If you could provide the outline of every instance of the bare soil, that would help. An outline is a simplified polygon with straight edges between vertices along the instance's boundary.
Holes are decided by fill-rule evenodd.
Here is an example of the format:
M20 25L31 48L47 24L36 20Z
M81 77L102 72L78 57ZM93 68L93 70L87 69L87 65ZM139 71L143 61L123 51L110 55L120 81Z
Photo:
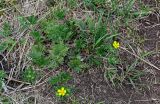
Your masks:
M101 104L160 104L160 71L157 70L145 64L140 64L143 66L138 66L136 70L144 70L146 71L146 75L142 78L138 86L137 85L138 90L136 89L132 89L134 88L129 85L123 86L120 87L122 88L117 88L110 86L108 82L105 80L104 75L105 70L101 69L93 69L86 73L80 76L76 75L75 76L75 82L77 90L80 90L75 93L76 97L80 100L81 104L95 104L99 102L104 102ZM138 32L139 37L140 37L145 40L144 41L142 47L143 51L152 52L154 53L146 57L146 60L150 61L150 62L158 67L160 67L160 17L160 13L156 12L153 14L151 14L145 18L139 20L138 24L139 28L137 32ZM121 60L134 60L134 57L124 52L121 52L123 58L123 56L125 57ZM145 3L150 5L153 6L156 4L154 2L147 0L149 1Z
M98 68L100 69L91 69L81 75L82 74L73 74L73 82L70 83L74 85L75 85L76 91L73 95L72 97L75 97L80 103L81 104L98 104L96 103L103 104L160 104L160 71L157 70L143 63L139 67L138 65L136 70L143 70L147 73L141 78L136 87L138 89L134 89L133 86L129 85L120 85L119 87L115 87L111 86L111 83L106 80L104 76L105 70L105 69ZM140 38L144 39L144 41L141 45L142 50L145 51L149 52L153 52L152 54L144 58L149 61L156 66L160 68L160 12L156 11L155 13L151 14L145 18L140 19L137 24L138 27L137 34ZM43 92L43 96L48 97L50 97L53 101L53 94L51 86L41 86L42 88L36 90L42 92ZM130 63L135 59L135 57L123 51L120 53L123 61ZM143 0L146 4L152 6L152 7L157 6L156 0ZM0 69L3 67L8 72L10 68L9 67L7 63L8 62L2 61L3 66L1 65L0 64ZM0 55L0 61L4 57ZM71 104L69 100L67 104ZM50 100L48 99L41 99L44 100ZM48 104L50 104L49 101ZM45 89L48 88L47 90ZM59 103L62 104L64 103Z

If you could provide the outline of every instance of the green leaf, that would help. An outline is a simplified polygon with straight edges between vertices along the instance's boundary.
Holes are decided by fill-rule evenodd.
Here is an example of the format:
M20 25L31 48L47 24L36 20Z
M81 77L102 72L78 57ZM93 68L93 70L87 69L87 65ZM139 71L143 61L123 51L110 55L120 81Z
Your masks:
M102 61L100 58L97 58L93 56L90 56L89 59L89 65L95 66L96 67L102 65L103 62Z
M0 102L3 104L13 104L10 102L13 102L9 97L0 95Z
M103 5L104 4L105 5L106 0L93 0L93 2L97 5Z
M87 27L86 23L82 20L75 20L75 25L80 28L81 31L85 31Z
M105 56L107 53L107 49L106 45L101 45L101 46L96 48L96 54L99 56Z
M0 53L4 52L6 50L8 46L9 45L5 42L1 42L0 45Z
M22 28L28 28L29 24L29 23L25 17L21 16L20 17L19 15L18 20Z
M61 8L57 8L56 11L54 8L53 15L56 19L64 19L66 12L66 10Z
M81 70L82 72L82 69L86 68L86 65L82 62L80 58L75 58L71 60L70 60L69 64L68 62L70 68L74 70L79 73Z
M68 72L62 72L60 73L56 76L54 76L48 81L53 85L60 83L65 83L70 80L71 80L72 77L71 76Z
M6 22L3 24L2 31L0 31L0 35L2 35L4 37L8 37L11 33L11 27L9 23L7 22Z
M78 5L78 1L76 0L67 0L67 2L69 6L69 7L73 9L74 8Z
M128 12L131 10L136 0L129 0L126 5L125 11L126 10Z
M42 37L40 33L37 31L33 30L31 33L31 34L36 41L39 42L40 42Z
M132 14L136 17L140 17L145 16L152 13L151 11L145 10L141 10L136 12L135 12Z
M37 18L33 15L32 15L28 17L27 18L31 25L32 23L32 25L36 24L37 20Z
M91 33L94 33L97 28L95 28L95 24L97 24L95 22L91 17L87 16L86 22L87 20L88 27Z
M48 38L49 39L55 42L55 43L59 43L61 41L65 41L69 40L73 33L72 34L72 30L71 32L69 28L66 24L60 24L53 21L48 21L50 22L44 22L42 26L43 28L43 30L46 34Z
M35 80L37 76L36 71L34 70L30 67L26 69L25 70L23 74L23 79L28 82L33 83Z
M119 62L118 57L115 56L115 55L112 55L108 56L107 60L108 58L108 63L112 65L115 65Z
M87 45L88 44L84 41L86 40L80 39L78 40L76 40L75 43L77 49L84 49Z
M110 36L107 34L105 34L105 35L101 37L97 40L96 41L94 45L95 48L103 39L108 40L116 36L118 36L118 34L110 35Z
M0 42L0 53L5 52L3 51L7 50L11 51L13 49L13 45L17 42L15 41L11 38L6 38L4 41Z
M6 73L1 69L0 70L0 80L1 80L6 77Z
M0 92L2 90L2 86L4 78L6 77L6 73L1 69L0 70Z
M32 62L37 65L41 67L43 67L47 65L48 64L48 60L44 55L44 50L45 50L44 46L40 44L41 45L35 45L33 46L29 55L32 59Z
M53 65L53 67L57 67L57 65L62 64L64 60L64 58L67 54L69 48L64 44L62 43L58 44L54 44L52 47L52 50L50 52L50 58L51 62Z

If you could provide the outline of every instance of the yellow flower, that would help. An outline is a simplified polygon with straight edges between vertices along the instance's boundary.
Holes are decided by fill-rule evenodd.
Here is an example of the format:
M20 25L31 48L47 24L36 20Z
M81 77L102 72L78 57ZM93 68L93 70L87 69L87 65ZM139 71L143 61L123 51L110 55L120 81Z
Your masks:
M61 88L57 90L57 94L60 96L65 96L67 91L66 90L64 87L61 87Z
M116 47L116 49L120 47L120 43L117 41L113 41L113 44L112 44L115 49Z

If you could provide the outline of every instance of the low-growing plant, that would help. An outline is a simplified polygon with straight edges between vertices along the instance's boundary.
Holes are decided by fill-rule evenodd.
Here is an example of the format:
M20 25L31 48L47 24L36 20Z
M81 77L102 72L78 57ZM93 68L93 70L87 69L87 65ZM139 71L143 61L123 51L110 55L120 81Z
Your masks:
M9 38L6 38L0 42L0 53L4 52L5 50L9 50L10 51L14 48L13 45L17 42L15 41L11 38L7 37Z
M71 59L68 64L70 68L74 70L79 73L80 72L88 66L84 63L83 62L81 58L80 57L76 57L76 58Z
M11 27L9 23L7 22L5 22L2 27L2 31L1 29L0 34L1 35L4 37L9 37L7 36L11 35L12 31L11 33Z
M72 79L72 75L71 77L70 73L63 71L61 72L57 75L50 78L49 81L49 82L53 87L55 91L55 95L59 98L61 98L58 100L65 101L65 99L71 95L72 91L71 92L71 87L68 86L67 83L69 81Z
M30 67L26 69L25 70L22 75L23 75L23 80L29 82L30 83L34 83L37 77L37 74L35 70L34 70Z
M107 0L93 0L93 3L96 5L105 5L106 1Z
M58 86L60 87L56 87L56 95L59 97L66 97L70 95L70 89L66 87L62 87Z
M53 45L51 50L50 51L50 57L49 57L51 64L51 66L55 68L56 66L57 68L59 64L60 65L63 63L64 59L64 58L67 54L69 48L63 43L59 43L61 44L55 44Z
M5 104L12 104L12 102L10 98L6 96L2 96L0 93L0 103Z
M39 34L41 33L35 30L34 30L32 31L31 31L30 35L31 33L31 35L34 39L37 44L42 42L42 37L43 39L42 34Z
M53 21L48 20L50 21L44 21L41 23L42 27L42 31L46 34L46 37L50 40L51 40L56 43L59 43L61 41L65 41L69 40L72 36L73 33L72 32L69 27L65 23L61 24L57 22L52 20Z
M30 58L31 57L33 64L37 65L41 67L42 67L46 66L49 62L48 63L48 59L49 58L45 57L44 52L45 54L44 50L45 52L45 48L40 42L40 44L32 46L31 52L29 54Z
M37 23L37 18L33 15L26 17L20 16L19 15L18 20L22 29L28 28L30 25L33 25Z
M110 65L114 65L118 64L119 60L117 56L113 55L109 55L107 59L109 60L107 60Z
M56 76L51 77L49 81L51 85L54 85L52 86L56 85L63 84L72 79L71 75L67 72L62 72L60 73Z
M4 78L6 77L6 73L2 70L0 70L0 92L2 90L2 86L4 82Z
M140 61L137 61L130 65L123 66L123 68L118 68L119 64L123 64L126 62L120 61L119 50L123 48L122 43L118 40L125 38L123 35L122 28L127 31L126 28L130 29L130 34L132 34L131 26L129 24L134 20L150 13L150 9L145 5L137 6L142 3L142 0L137 1L135 0L64 0L66 1L61 0L61 2L57 0L46 0L46 4L50 7L50 14L45 17L42 21L38 21L37 16L32 15L27 17L22 16L18 17L20 27L19 31L26 29L30 34L28 41L32 41L33 45L28 55L32 62L31 67L26 68L22 74L22 79L25 81L33 84L36 79L38 74L36 72L32 67L36 66L37 67L44 70L53 69L57 69L58 71L64 67L73 70L78 73L83 72L84 69L90 69L99 67L103 69L103 66L109 67L104 76L115 86L119 84L127 83L131 84L135 87L135 82L143 75L143 71L136 69L136 65ZM15 44L15 40L18 42L15 48L19 46L26 46L26 40L23 34L20 40L12 36L12 30L11 25L7 22L5 22L2 27L0 34L1 39L0 44L0 53L4 54L3 53L7 56L14 47L12 44ZM55 95L61 99L71 95L72 91L71 87L68 87L68 83L72 78L69 72L65 72L64 69L59 74L50 78L49 82L55 90ZM12 1L18 1L16 0L0 0L0 8L2 11L0 10L0 15L4 14L4 10L3 8L11 4ZM5 76L4 72L0 70L0 90L3 83ZM24 62L21 59L20 62ZM135 2L136 6L134 7ZM27 47L23 47L26 49ZM119 38L121 39L114 39Z
M59 102L63 103L67 103L66 100L67 102L67 98L69 98L72 94L72 90L71 92L72 89L70 87L66 86L58 86L54 88L56 97L58 98Z
M22 29L27 28L28 28L29 24L29 20L28 22L27 19L25 17L21 16L20 17L19 15L18 20Z
M59 19L64 19L66 12L67 11L63 8L58 7L58 9L57 7L55 11L54 9L53 16L54 18Z
M144 72L140 70L134 69L136 68L131 68L132 65L129 67L129 66L125 68L127 69L121 69L114 67L116 68L112 68L106 71L105 76L114 86L117 86L119 84L125 84L123 83L128 84L126 83L133 85L134 89L135 88L135 84L134 84L143 74L144 76Z
M33 15L29 16L27 18L28 22L29 20L30 25L33 25L37 23L37 18Z
M67 1L69 8L73 9L77 7L78 1L76 0L67 0Z

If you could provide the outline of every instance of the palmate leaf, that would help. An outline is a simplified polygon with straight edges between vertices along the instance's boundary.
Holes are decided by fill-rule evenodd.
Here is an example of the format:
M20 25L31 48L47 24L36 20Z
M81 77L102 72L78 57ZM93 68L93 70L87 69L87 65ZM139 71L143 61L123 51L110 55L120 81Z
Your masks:
M63 61L65 56L66 56L69 48L64 44L62 43L58 44L53 45L52 50L50 52L50 56L51 62L57 63L58 64L62 64Z
M82 62L80 58L75 58L71 60L70 60L68 64L69 64L69 67L78 73L82 71L82 69L86 68L88 66Z
M34 45L31 50L31 51L29 55L32 59L32 62L37 65L42 67L47 65L48 64L48 60L47 59L44 55L44 49L43 45Z
M48 81L53 85L60 83L65 83L71 79L72 78L70 74L67 72L62 72L60 73L56 76L53 77Z
M6 22L3 24L2 31L0 31L0 35L3 35L1 36L6 37L10 35L11 33L11 27L9 23L7 22Z
M47 21L49 22L45 22L42 24L42 28L44 29L42 29L46 34L48 38L49 39L54 41L55 42L59 43L59 41L65 41L69 40L73 33L70 31L69 27L65 24L59 24L53 21Z

